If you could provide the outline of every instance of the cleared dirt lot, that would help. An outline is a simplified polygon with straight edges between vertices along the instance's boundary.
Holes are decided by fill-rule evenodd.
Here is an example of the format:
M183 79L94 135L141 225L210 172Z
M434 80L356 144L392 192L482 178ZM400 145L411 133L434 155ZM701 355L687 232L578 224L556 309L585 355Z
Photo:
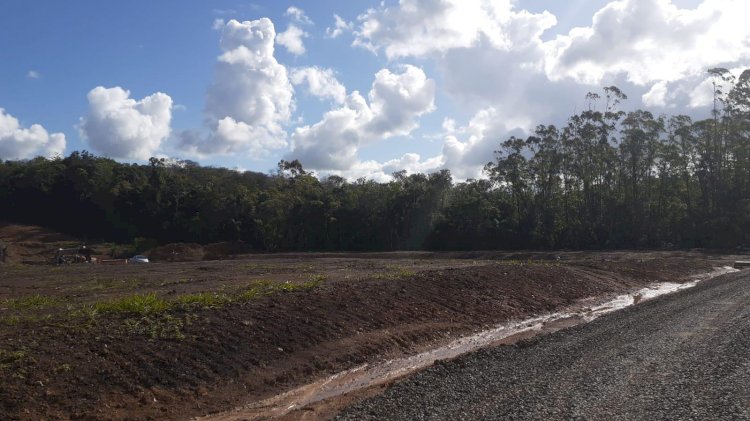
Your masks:
M95 265L52 266L11 264L0 265L0 419L82 418L137 419L181 419L224 411L253 400L265 398L321 377L367 362L415 353L500 322L546 312L588 297L614 294L658 281L678 281L727 263L732 257L677 252L559 253L484 253L285 254L237 256L231 260L113 266Z

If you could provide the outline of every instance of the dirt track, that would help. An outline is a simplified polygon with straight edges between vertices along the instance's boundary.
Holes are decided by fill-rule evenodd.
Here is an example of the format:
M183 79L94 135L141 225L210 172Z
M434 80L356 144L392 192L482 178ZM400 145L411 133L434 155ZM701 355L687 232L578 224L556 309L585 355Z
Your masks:
M477 419L621 419L626 420L677 419L750 419L750 393L747 388L750 381L750 305L750 272L744 271L707 281L692 289L656 299L606 316L590 324L580 326L512 346L487 349L447 362L442 362L394 386L381 395L352 407L338 418L344 420L385 419L438 420Z
M88 265L63 267L0 265L0 370L4 379L0 389L0 419L97 418L128 419L181 419L227 410L250 401L261 399L364 362L411 354L505 320L546 312L589 296L612 294L660 280L674 282L723 263L711 255L666 253L566 253L558 263L550 254L449 254L419 253L246 256L224 261L118 266ZM145 292L151 293L167 306L161 311L131 312L91 311ZM180 304L180 298L197 295L234 298L214 303ZM244 299L238 299L261 283L267 292Z

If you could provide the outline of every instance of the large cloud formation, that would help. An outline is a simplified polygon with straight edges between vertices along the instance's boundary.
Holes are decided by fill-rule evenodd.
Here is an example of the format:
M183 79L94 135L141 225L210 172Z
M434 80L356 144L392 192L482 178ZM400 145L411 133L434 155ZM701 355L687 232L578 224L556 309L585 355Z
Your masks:
M572 29L567 35L558 37L545 45L548 54L545 65L549 78L569 77L576 80L597 83L616 74L626 74L629 81L639 85L662 81L673 81L702 72L707 68L719 65L729 65L750 59L750 28L745 18L750 12L750 6L745 0L705 0L696 9L680 9L670 0L624 0L610 3L596 13L593 18L592 26Z
M352 92L346 99L343 106L327 112L318 123L297 128L293 135L293 150L290 156L300 159L306 166L320 170L349 170L358 163L357 152L362 145L395 136L407 135L418 126L417 118L434 110L435 84L432 79L428 79L422 69L405 64L396 72L384 69L377 72L368 96L369 102L357 91Z
M172 99L166 94L159 92L139 100L130 98L130 92L120 87L107 88L99 86L91 90L87 96L89 107L88 114L83 118L79 127L82 138L96 151L111 157L144 160L154 156L170 133L170 126L172 114Z
M512 0L401 0L396 8L383 7L369 10L359 17L360 27L355 33L355 44L376 51L384 50L389 59L404 57L416 57L443 53L452 49L472 47L483 36L495 50L510 50L519 41L523 42L540 34L539 28L545 29L555 25L557 19L548 12L533 14L523 10L517 11Z
M64 134L60 133L55 133L49 134L45 128L38 124L34 124L27 128L21 127L18 119L8 113L2 108L0 108L0 160L12 160L33 158L37 156L52 157L62 155L66 146L66 142Z
M274 58L274 42L276 35L273 23L267 17L258 20L241 22L232 19L224 24L220 45L222 53L218 58L213 85L209 86L205 111L209 132L207 136L195 131L182 133L180 147L196 155L233 154L265 155L269 151L287 146L286 135L283 125L289 121L295 109L293 98L294 91L286 68Z
M656 81L675 81L717 65L745 62L750 58L750 26L746 24L745 17L750 11L750 4L743 0L705 0L695 9L678 8L672 0L622 0L610 2L593 16L591 26L575 28L549 41L541 41L542 34L557 24L556 17L548 12L534 13L521 9L512 0L400 0L398 6L371 9L359 17L360 25L355 34L354 44L365 47L375 52L383 51L389 59L408 57L438 56L452 50L475 47L484 44L482 48L500 51L527 51L526 60L517 61L518 66L531 70L542 69L551 80L567 78L586 83L598 84L614 75L623 74L634 84L643 85Z
M522 3L510 0L400 0L397 5L375 7L359 16L353 44L385 56L390 60L425 59L434 61L442 76L444 90L455 100L476 114L458 133L445 133L442 155L414 163L413 155L403 162L415 168L424 168L428 161L465 177L479 174L482 164L492 159L492 150L510 134L519 134L539 123L563 123L567 115L581 109L579 98L598 86L616 84L625 89L632 99L629 105L637 107L638 97L646 106L671 107L686 113L692 107L705 107L710 94L710 82L706 80L706 68L719 66L737 70L750 65L750 26L742 21L750 12L750 3L742 0L705 0L693 9L678 8L672 0L622 0L610 2L593 16L590 26L576 28L551 38L542 36L556 25L558 19L549 12L534 13L521 9Z
M346 97L346 89L336 78L333 70L313 66L293 70L290 75L291 82L295 85L306 85L310 94L320 98L329 98L339 103L343 103Z

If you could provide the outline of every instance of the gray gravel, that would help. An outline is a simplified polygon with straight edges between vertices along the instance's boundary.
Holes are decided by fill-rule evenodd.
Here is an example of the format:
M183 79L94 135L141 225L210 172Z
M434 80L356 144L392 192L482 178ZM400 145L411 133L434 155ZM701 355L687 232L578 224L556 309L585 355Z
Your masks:
M652 300L603 317L593 322L515 345L482 350L448 362L442 362L391 387L383 394L350 407L336 418L342 420L385 420L566 419L626 420L681 419L750 419L750 271L742 271L706 281L694 288Z

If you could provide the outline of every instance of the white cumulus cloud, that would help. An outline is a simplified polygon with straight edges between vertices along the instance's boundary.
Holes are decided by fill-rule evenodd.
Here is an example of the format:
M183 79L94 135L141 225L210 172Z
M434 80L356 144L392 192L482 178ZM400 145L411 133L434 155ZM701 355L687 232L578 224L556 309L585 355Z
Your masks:
M346 97L346 89L336 78L333 70L321 68L313 66L291 70L290 79L294 85L301 85L305 84L310 94L322 98L329 98L339 103L343 103Z
M289 16L292 20L298 23L306 25L312 25L313 21L307 16L303 10L295 6L291 6L285 11L285 16Z
M106 88L100 86L91 90L87 96L89 107L87 115L82 119L79 127L81 135L95 151L115 158L148 159L159 150L163 142L170 134L172 99L166 94L159 92L139 100L130 98L130 92L120 87Z
M415 57L438 53L443 53L451 49L472 47L482 36L496 49L507 50L555 25L557 19L548 12L533 14L526 11L517 11L512 0L401 0L397 7L384 7L371 9L359 17L359 27L355 32L355 44L376 51L383 50L388 58Z
M295 25L290 24L284 32L279 33L276 37L276 41L287 49L291 53L295 55L303 55L306 51L303 39L309 36L307 33Z
M457 127L454 120L446 119L443 124L443 146L440 154L425 158L415 153L407 153L400 157L382 162L372 161L356 162L347 169L330 171L350 179L365 177L381 181L389 181L393 172L405 170L409 173L429 173L449 168L455 180L483 178L483 166L496 158L494 153L500 146L501 142L512 136L524 137L527 133L526 128L514 126L503 118L503 114L497 109L489 107L478 111L465 126Z
M343 33L351 31L353 28L353 23L346 21L336 14L334 14L334 27L326 27L326 36L330 38L337 38L343 34Z
M422 70L414 66L406 65L397 72L384 69L377 72L368 96L369 102L357 91L352 92L341 107L328 111L318 123L297 128L293 135L293 151L288 156L299 159L310 168L321 170L349 170L359 163L357 152L361 145L395 136L407 135L418 126L417 118L434 110L435 83L432 79L428 79Z
M720 66L729 67L738 63L750 64L750 27L744 19L750 14L750 3L744 0L705 0L695 9L678 8L672 0L623 0L611 2L595 14L591 27L576 28L547 44L546 72L552 79L567 78L597 84L618 74L625 74L628 81L641 86L654 82L665 81L669 82L700 74L710 67Z
M665 107L667 104L667 97L668 87L666 81L661 81L654 84L648 92L642 95L642 101L644 105L654 107Z
M358 161L345 170L338 170L324 171L323 174L328 175L338 175L350 180L355 180L360 178L364 178L380 182L387 182L393 179L392 174L399 171L404 170L409 174L433 172L441 168L442 163L441 156L423 160L419 154L415 153L406 153L400 157L383 162L379 162L374 160Z
M233 154L248 154L253 157L266 156L269 151L287 146L286 135L283 125L289 121L295 109L293 87L289 80L287 69L277 61L274 55L274 42L276 35L273 24L267 17L258 20L241 22L232 19L223 27L220 45L222 52L216 65L214 80L208 91L205 111L208 135L198 130L186 131L181 134L180 148L196 155Z
M523 9L524 3L512 0L400 0L395 4L382 3L358 16L354 43L390 60L412 58L432 61L440 73L444 92L475 115L463 128L450 120L446 123L442 154L410 165L424 169L427 162L441 163L434 168L449 167L457 178L479 177L483 164L493 159L492 151L511 134L523 135L540 123L563 124L568 116L582 109L583 96L590 91L601 91L601 86L618 85L632 98L619 106L626 110L641 105L675 109L679 113L709 107L713 94L706 78L706 68L725 67L731 70L750 67L750 26L745 23L745 16L750 15L750 3L743 0L701 0L692 8L679 8L677 0L618 0L609 2L591 17L590 24L561 32L553 37L544 35L557 26L557 18L549 12L534 13ZM367 168L374 169L384 165L370 162Z
M44 127L38 124L34 124L27 128L22 127L18 119L8 113L2 108L0 108L0 160L11 160L32 158L37 156L52 157L63 154L66 146L66 142L64 134L60 133L48 133Z

